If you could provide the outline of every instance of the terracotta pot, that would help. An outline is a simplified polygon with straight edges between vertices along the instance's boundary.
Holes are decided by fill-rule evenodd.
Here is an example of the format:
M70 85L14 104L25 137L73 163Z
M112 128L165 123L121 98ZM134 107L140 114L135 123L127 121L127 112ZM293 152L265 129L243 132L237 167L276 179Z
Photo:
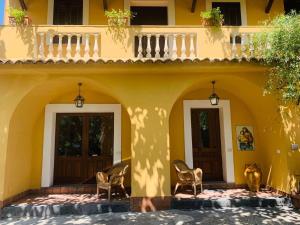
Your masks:
M202 24L204 26L214 26L213 20L211 19L203 19Z
M300 209L300 194L292 194L291 197L292 202L293 206L297 209Z
M259 192L261 184L262 178L262 173L260 168L254 163L255 164L246 165L245 172L244 170L244 175L246 179L247 183L248 186L250 191L255 192Z
M31 24L31 19L27 16L25 16L21 25L23 25L27 26ZM9 24L13 26L17 26L18 24L17 25L15 17L11 16L9 16Z

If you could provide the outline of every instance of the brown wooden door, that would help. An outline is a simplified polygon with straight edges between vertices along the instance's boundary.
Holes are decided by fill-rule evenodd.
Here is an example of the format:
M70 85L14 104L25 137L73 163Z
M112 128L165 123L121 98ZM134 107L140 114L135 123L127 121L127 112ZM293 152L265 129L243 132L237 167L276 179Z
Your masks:
M204 181L223 181L221 147L220 138L220 134L219 109L191 109L192 134L193 156L193 162L194 168L201 168L203 171L203 177Z
M86 114L72 113L64 113L56 115L56 138L55 151L54 184L69 184L78 183L95 182L95 176L96 172L104 170L112 166L113 154L114 117L113 113L100 113Z

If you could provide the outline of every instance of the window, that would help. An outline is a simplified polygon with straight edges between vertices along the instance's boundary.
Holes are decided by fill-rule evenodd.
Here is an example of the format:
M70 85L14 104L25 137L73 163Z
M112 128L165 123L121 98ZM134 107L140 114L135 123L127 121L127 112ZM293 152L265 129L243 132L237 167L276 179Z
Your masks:
M130 10L134 12L136 12L136 17L132 20L130 22L131 25L175 25L175 0L124 0L124 9L126 10Z
M135 6L131 6L131 13L132 11L135 16L131 19L131 25L168 25L168 11L167 7L153 7Z
M53 24L56 25L82 25L83 23L83 0L55 0L54 3Z
M241 8L240 2L212 2L212 8L216 8L219 7L221 11L224 16L224 25L233 26L240 26L242 25Z
M291 12L293 10L294 10L298 13L300 13L300 0L284 0L284 5L285 13L287 14Z

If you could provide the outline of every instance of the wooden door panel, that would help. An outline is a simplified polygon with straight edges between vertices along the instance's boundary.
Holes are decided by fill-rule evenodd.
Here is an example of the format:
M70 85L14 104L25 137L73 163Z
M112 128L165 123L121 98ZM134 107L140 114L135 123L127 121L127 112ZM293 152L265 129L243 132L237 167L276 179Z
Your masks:
M200 167L203 171L203 179L208 181L216 181L223 180L221 149L220 134L219 112L218 109L192 109L191 112L192 132L193 156L193 160L194 168Z
M114 117L113 113L102 113L76 114L66 113L64 114L57 114L55 155L54 184L81 183L91 182L95 183L95 176L97 172L102 171L111 167L113 162L113 155Z

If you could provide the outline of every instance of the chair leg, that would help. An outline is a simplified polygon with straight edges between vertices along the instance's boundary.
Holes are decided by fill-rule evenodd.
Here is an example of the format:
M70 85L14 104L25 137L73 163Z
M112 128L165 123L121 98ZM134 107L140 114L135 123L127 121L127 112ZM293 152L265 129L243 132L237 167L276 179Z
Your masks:
M111 187L109 187L108 190L108 201L112 200L111 199Z
M99 188L97 184L97 197L99 197Z
M125 194L126 198L129 198L129 195L128 195L124 186L125 185L121 185L121 187L123 190Z
M197 195L197 193L196 184L193 184L194 194L195 198Z
M201 190L201 194L203 191L203 184L201 182L200 186Z
M176 185L174 191L174 195L175 195L178 188L180 186L179 183L176 183Z

